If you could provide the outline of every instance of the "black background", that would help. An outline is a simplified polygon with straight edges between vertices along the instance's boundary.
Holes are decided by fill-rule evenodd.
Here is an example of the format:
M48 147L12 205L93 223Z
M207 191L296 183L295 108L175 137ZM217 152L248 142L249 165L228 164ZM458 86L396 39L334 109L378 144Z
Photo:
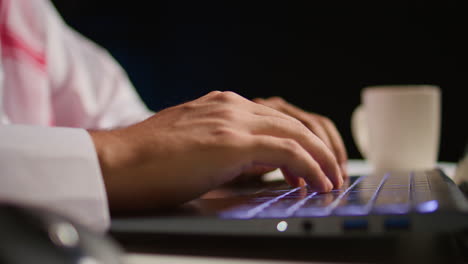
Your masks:
M353 142L350 130L350 115L360 101L360 90L367 85L388 84L434 84L442 87L442 133L439 159L445 161L458 161L462 154L468 135L467 57L465 53L468 46L465 40L467 34L466 19L467 10L461 2L449 1L430 2L426 1L374 1L370 2L348 1L287 1L279 2L253 1L177 0L155 1L53 0L55 5L68 24L109 51L122 65L148 107L154 111L200 97L212 90L232 90L247 98L280 96L304 109L325 115L334 120L346 143L350 158L361 158Z

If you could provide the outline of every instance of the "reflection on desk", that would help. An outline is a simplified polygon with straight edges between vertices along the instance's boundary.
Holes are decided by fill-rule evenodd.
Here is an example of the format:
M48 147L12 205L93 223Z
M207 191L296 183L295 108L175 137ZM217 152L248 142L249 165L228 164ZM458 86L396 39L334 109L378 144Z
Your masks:
M129 254L125 256L124 261L125 264L152 264L156 263L175 264L217 264L221 263L226 264L306 264L315 264L313 263L319 264L319 262L278 261L269 260L247 259L223 258L207 257L189 256L191 257L183 256L173 256L153 254ZM336 264L335 263L327 262L327 264Z

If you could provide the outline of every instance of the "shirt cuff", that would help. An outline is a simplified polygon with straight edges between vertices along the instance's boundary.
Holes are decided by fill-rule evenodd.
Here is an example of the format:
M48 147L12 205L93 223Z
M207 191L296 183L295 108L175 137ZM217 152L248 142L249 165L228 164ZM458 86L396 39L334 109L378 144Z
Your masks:
M45 207L95 231L102 232L106 231L110 225L110 218L106 192L97 156L93 142L88 132L83 129L54 127L45 127L18 125L2 125L0 129L0 172L2 176L0 180L0 200L28 206Z

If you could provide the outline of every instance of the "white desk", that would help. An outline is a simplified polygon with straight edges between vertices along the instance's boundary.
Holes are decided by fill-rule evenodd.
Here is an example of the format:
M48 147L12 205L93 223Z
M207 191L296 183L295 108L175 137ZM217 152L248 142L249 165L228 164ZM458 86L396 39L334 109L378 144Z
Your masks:
M157 263L172 264L217 264L221 263L226 264L286 264L290 263L299 264L303 264L320 263L318 262L309 262L287 261L262 260L252 259L244 259L226 258L204 257L198 257L176 256L159 255L147 254L127 254L124 259L124 263L129 264L153 264ZM335 263L327 262L327 264L333 264Z
M371 168L368 163L363 160L349 160L348 164L347 169L349 175L363 175L371 173ZM446 162L439 162L438 165L445 173L449 177L453 179L455 173L456 167L456 163ZM279 169L264 175L264 179L268 181L272 180L271 181L279 179L283 177Z
M297 264L306 263L319 263L317 262L280 261L249 259L222 258L212 257L197 257L177 256L153 254L126 254L124 258L124 263L129 264L151 264L155 263L176 264L216 264L220 263L229 264L280 264L293 263ZM350 160L348 166L348 171L350 175L368 174L371 170L368 164L361 160ZM455 163L441 162L437 165L450 177L453 177L455 173L456 165ZM282 173L278 170L265 175L265 180L276 180L282 177ZM326 263L330 264L330 262Z

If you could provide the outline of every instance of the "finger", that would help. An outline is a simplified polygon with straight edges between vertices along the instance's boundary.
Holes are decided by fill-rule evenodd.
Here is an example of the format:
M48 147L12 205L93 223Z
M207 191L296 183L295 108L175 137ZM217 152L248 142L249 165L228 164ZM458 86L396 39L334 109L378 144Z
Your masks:
M235 93L228 91L226 92L214 91L197 100L199 104L206 104L208 111L207 113L217 115L221 115L226 119L235 120L234 116L237 116L235 108L226 108L225 105L232 105L239 109L244 109L251 113L264 117L275 117L280 119L289 120L289 127L295 123L297 128L299 125L303 126L299 120L291 116L267 106L255 103ZM326 173L334 183L336 187L340 187L343 181L340 170L335 168L339 168L333 156L328 154L322 156L319 152L317 160ZM320 125L315 126L317 131L316 133L322 137L324 141L329 143L328 135ZM310 152L317 155L318 151L327 149L327 147L320 146L315 148L314 152ZM214 110L216 104L224 106L217 111Z
M261 176L272 171L276 170L278 168L257 165L250 168L248 168L242 171L240 175L236 177L233 181L235 183L247 183L261 180Z
M317 161L327 177L331 180L336 188L340 188L343 183L343 180L339 166L334 155L329 148L327 148L321 140L304 126L302 124L279 118L273 117L262 117L254 115L244 121L249 123L246 126L250 129L250 133L257 135L268 135L276 137L293 139L298 143Z
M332 121L327 118L323 117L321 121L322 121L324 127L325 127L328 134L331 139L331 142L336 156L341 168L343 174L343 178L348 176L346 166L348 158L345 146L341 136L340 135L335 125L334 125Z
M307 130L299 120L291 116L281 112L271 107L255 103L233 92L222 92L216 91L210 93L199 100L202 104L204 103L209 114L213 114L217 116L222 115L223 119L228 119L234 121L243 119L234 117L239 116L245 116L246 113L254 114L263 117L258 121L265 120L264 117L273 117L279 120L283 120L281 127L277 127L277 131L283 131L276 136L286 137L297 136L302 131ZM343 177L335 158L332 153L327 152L328 148L332 149L328 135L323 129L321 124L314 126L319 136L319 140L313 139L321 142L320 135L331 147L319 145L318 141L315 147L311 147L309 143L307 149L317 160L327 175L333 182L336 187L340 187L343 182ZM293 108L295 115L304 113ZM302 144L307 141L302 136L300 142ZM295 127L296 133L291 133L291 127ZM308 137L316 136L309 132ZM244 113L239 113L239 109L244 110ZM264 129L264 134L267 134L268 129ZM250 124L246 127L251 127L256 124ZM225 105L235 106L235 108L229 107ZM284 132L289 130L289 134ZM308 133L302 133L303 136ZM216 107L219 108L217 112Z
M291 186L299 186L300 182L299 178L303 178L311 188L318 190L316 191L327 192L329 191L334 187L330 181L325 175L317 162L309 155L305 149L294 140L262 135L251 136L248 146L245 149L244 157L248 159L244 161L248 164L255 164L278 167L287 172L285 175L287 181L293 185Z
M311 115L281 99L264 100L262 99L255 99L255 101L266 106L276 109L299 120L323 141L329 148L333 150L333 146L329 136L322 124L318 119L311 117Z
M290 173L287 169L281 169L283 175L285 180L290 186L299 187L303 187L307 184L303 178L300 178L296 177Z
M299 179L303 179L298 177L297 177L290 173L289 173L287 169L281 169L282 172L285 180L288 184L289 185L293 187L300 187L300 183Z
M347 177L346 169L347 155L343 141L338 131L332 121L325 117L315 114L305 112L293 105L278 97L274 97L266 100L262 99L256 99L257 102L277 108L286 113L300 120L326 144L331 148L339 163L344 177ZM308 121L306 120L313 120L313 122Z
M262 175L273 171L277 169L272 167L267 166L263 166L257 165L259 166L255 166L243 172L243 174L248 175Z

